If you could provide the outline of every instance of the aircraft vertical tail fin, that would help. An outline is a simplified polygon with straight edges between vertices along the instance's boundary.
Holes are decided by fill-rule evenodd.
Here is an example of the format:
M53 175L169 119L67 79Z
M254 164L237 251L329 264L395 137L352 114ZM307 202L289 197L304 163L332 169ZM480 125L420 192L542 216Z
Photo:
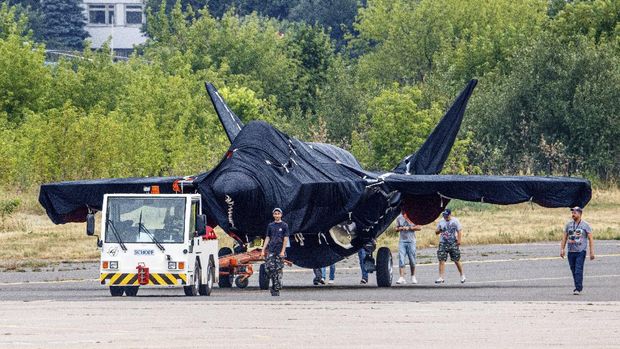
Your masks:
M454 143L460 127L466 107L468 101L478 81L472 78L460 94L418 151L408 156L392 170L396 173L407 174L436 174L440 173Z
M212 84L207 82L205 86L219 118L230 142L232 143L235 138L240 131L244 126L242 122L227 105L217 90Z

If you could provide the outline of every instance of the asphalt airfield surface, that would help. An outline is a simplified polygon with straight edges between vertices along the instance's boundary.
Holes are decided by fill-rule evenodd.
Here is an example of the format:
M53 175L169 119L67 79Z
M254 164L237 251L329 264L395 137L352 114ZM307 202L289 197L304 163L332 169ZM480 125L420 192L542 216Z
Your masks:
M259 289L256 273L251 279L249 287L222 289L215 287L210 297L186 297L180 288L141 288L137 297L111 297L107 288L98 284L98 263L64 263L33 271L0 273L0 348L76 348L93 347L156 348L213 346L226 348L247 347L391 347L416 346L453 348L508 347L551 347L576 346L592 348L620 348L620 241L595 241L596 260L586 260L583 294L575 296L567 260L559 258L559 243L470 246L462 246L462 260L467 281L462 284L454 264L447 261L445 285L434 285L438 267L434 248L418 250L417 285L410 284L408 265L406 285L395 285L398 275L398 258L394 252L394 285L389 288L377 288L374 273L368 285L360 285L359 263L355 255L337 264L335 284L312 286L313 271L294 267L285 268L282 294L277 298Z

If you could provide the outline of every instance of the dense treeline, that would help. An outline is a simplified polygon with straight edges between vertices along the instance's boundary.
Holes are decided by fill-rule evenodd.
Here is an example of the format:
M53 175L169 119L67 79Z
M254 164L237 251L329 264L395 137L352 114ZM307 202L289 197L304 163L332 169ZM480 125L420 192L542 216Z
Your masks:
M145 30L151 39L127 62L113 62L106 48L94 53L86 47L82 58L45 63L44 43L33 38L33 26L23 11L4 3L0 10L0 172L0 184L27 186L47 181L120 176L181 175L203 172L219 160L228 144L205 93L203 81L212 81L244 122L261 118L302 139L335 143L351 150L367 167L389 169L421 144L460 89L473 77L480 81L466 114L462 130L444 172L455 173L582 175L594 180L615 181L620 173L620 16L620 0L567 1L540 1L379 0L339 3L349 10L341 12L315 6L316 1L212 1L208 6L199 0L151 5Z

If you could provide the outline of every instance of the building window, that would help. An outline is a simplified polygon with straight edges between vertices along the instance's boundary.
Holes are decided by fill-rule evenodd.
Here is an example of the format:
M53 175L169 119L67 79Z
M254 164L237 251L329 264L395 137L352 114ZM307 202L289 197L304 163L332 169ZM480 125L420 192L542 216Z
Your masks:
M131 25L141 25L143 22L143 10L142 6L138 5L127 5L126 8L126 24Z
M115 24L114 17L114 5L89 5L88 9L89 17L89 24L98 24L111 25Z

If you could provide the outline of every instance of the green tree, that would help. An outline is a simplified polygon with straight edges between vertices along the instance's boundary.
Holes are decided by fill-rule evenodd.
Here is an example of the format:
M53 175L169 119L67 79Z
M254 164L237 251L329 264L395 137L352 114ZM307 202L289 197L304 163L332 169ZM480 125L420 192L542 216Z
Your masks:
M298 24L288 28L286 33L287 47L290 56L298 66L297 76L294 80L295 97L298 98L297 102L300 108L303 113L315 111L316 107L318 93L326 83L329 77L328 72L335 59L334 49L331 43L329 36L325 34L322 28L318 26L312 26L305 24Z
M26 113L30 110L41 110L44 106L49 80L49 72L44 65L44 53L43 48L35 44L26 37L16 34L21 30L15 25L12 34L0 39L0 84L0 117L14 125L19 125L23 120Z
M317 0L299 0L296 5L291 7L288 19L294 21L304 22L311 25L318 24L329 31L331 37L337 43L337 47L341 47L345 44L344 39L346 33L352 31L354 19L357 14L358 0L323 1Z
M88 33L84 29L86 19L83 13L82 0L41 0L41 11L45 25L42 29L41 38L45 41L48 48L55 49L63 49L82 50L84 39L88 37Z
M28 37L28 20L27 16L20 12L17 8L13 6L9 6L9 2L3 2L0 6L0 39L7 39L9 35L15 35L23 37Z
M317 90L317 101L316 112L317 118L324 122L329 142L337 144L346 148L350 148L352 131L357 127L360 115L366 110L366 106L368 102L369 95L363 92L356 73L354 65L344 56L338 56L333 61L326 73L327 77L326 81L321 88Z
M551 31L557 35L565 38L569 41L572 36L579 35L585 35L595 39L596 44L606 38L617 38L620 33L620 27L618 24L620 21L620 2L616 0L603 0L585 1L581 0L572 2L566 3L553 19L551 23Z
M532 47L522 51L514 62L514 69L509 76L496 75L493 79L483 82L468 114L477 144L471 148L476 150L471 155L475 162L480 164L486 172L560 174L587 174L606 179L615 178L620 168L620 146L613 140L620 136L620 111L616 102L620 97L620 77L618 48L616 44L596 45L595 39L584 36L576 37L568 44L554 34L548 34ZM552 161L554 157L562 160L555 165Z
M440 118L441 112L436 104L427 110L419 106L422 99L422 93L418 88L393 85L392 88L382 91L379 95L368 103L368 112L362 116L360 123L360 131L353 139L352 149L353 153L359 156L362 163L372 168L381 169L390 169L397 165L405 156L417 150L422 144L434 126L434 122Z
M505 64L515 51L537 36L546 20L546 7L544 2L532 0L514 2L509 0L491 1L478 0L474 1L440 0L414 2L402 0L393 1L377 0L369 2L367 8L361 9L355 27L360 36L352 41L355 48L366 53L358 60L361 74L371 87L388 85L394 82L409 84L425 81L430 73L442 73L444 79L461 83L473 77L480 77L497 66L508 69L511 65Z

